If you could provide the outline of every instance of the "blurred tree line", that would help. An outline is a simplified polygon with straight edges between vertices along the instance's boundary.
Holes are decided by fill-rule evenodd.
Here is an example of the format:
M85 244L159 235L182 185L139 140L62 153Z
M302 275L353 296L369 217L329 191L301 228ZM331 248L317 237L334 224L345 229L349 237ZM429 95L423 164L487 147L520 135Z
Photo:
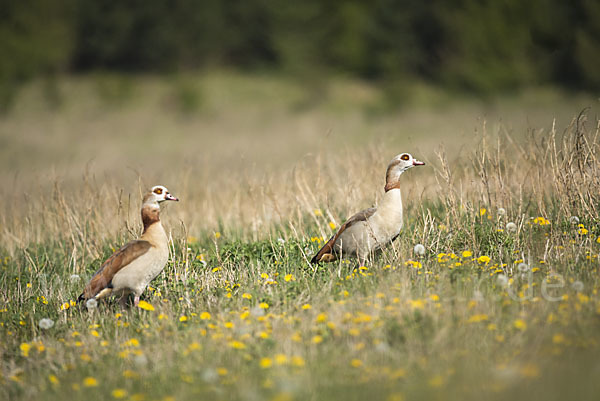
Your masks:
M245 69L273 69L295 74L311 76L333 73L343 73L375 81L420 79L453 89L484 93L514 89L522 86L551 83L575 89L594 90L600 88L600 0L362 0L346 1L322 0L0 0L0 97L5 104L21 83L35 76L51 77L58 73L103 70L130 72L171 72L223 66Z

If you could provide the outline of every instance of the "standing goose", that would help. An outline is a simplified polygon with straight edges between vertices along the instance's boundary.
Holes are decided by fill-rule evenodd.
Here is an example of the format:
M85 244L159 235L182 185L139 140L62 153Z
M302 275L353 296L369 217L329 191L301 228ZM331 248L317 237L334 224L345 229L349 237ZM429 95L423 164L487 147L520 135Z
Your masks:
M312 259L310 263L329 262L334 261L341 257L356 257L362 265L371 253L392 242L399 234L403 225L403 213L399 179L403 172L415 166L420 166L426 163L415 159L409 153L403 153L393 158L387 168L386 177L385 194L378 207L363 210L350 217Z
M117 251L105 261L86 286L78 301L93 299L98 300L113 295L120 297L121 306L125 306L129 293L134 293L134 305L138 306L140 296L152 280L162 271L168 260L169 252L167 235L159 219L160 203L164 201L178 201L178 199L170 194L165 186L155 186L144 196L141 211L141 215L144 227L142 235L138 240L131 241Z

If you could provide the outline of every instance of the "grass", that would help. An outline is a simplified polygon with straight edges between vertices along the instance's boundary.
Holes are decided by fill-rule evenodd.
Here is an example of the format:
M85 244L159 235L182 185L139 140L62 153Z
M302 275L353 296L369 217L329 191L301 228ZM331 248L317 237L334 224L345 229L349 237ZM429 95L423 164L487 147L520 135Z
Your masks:
M597 382L600 339L599 221L600 187L597 121L585 121L585 116L560 125L508 133L507 124L492 132L483 123L468 147L464 142L412 154L426 159L428 167L411 170L402 177L406 227L397 241L363 267L350 261L312 267L307 261L345 218L381 197L386 162L398 152L359 135L368 125L360 118L354 141L333 151L327 138L308 156L300 138L282 147L282 161L267 160L252 166L226 155L227 163L214 165L205 160L162 162L165 155L189 152L189 141L167 145L163 152L151 135L150 155L131 154L138 164L156 163L133 184L120 164L82 168L87 147L96 147L99 154L127 158L127 152L147 138L107 136L55 149L77 173L57 171L54 177L33 178L44 163L20 155L13 170L3 164L0 266L0 398L5 399L118 399L144 400L195 399L237 400L426 399L594 399L600 390ZM146 307L121 310L115 302L103 303L91 310L71 304L91 275L118 246L140 233L139 206L142 189L158 180L183 200L164 209L162 217L171 234L171 261L143 296ZM15 132L29 132L36 124L51 122L59 141L82 135L87 123L67 106L55 116L21 108L2 122L3 140L17 150L25 143L40 149L53 140L38 134L14 139ZM301 120L317 127L333 115L355 116L356 106L324 106L300 116L280 108L277 124L265 124L260 143L268 143L286 123L296 127ZM125 111L110 111L96 122L99 126L141 127L148 106L127 106ZM221 128L230 124L213 115L176 123L167 118L162 127L180 126L192 130L209 122ZM232 109L245 111L249 131L259 130L259 104L254 112L239 104ZM105 92L134 90L119 82L106 84ZM229 142L245 145L249 139L234 135ZM395 126L396 119L382 116L388 130ZM50 318L55 325L41 329L40 320ZM415 244L424 244L424 255L414 254ZM307 129L309 138L322 128ZM197 107L212 107L206 98ZM73 127L60 123L73 117ZM293 169L284 165L294 155ZM40 122L25 118L40 115ZM236 85L253 85L241 79ZM157 167L170 171L158 175Z

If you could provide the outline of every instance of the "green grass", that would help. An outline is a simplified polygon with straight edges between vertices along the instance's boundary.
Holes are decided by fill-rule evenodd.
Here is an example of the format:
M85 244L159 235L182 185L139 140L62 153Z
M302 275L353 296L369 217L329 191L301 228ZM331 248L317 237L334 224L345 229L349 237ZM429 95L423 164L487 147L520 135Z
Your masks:
M157 109L137 104L102 112L95 124L70 110L87 104L69 105L52 115L22 107L0 123L2 138L16 150L50 148L44 159L31 161L15 153L15 169L1 163L3 204L0 219L0 399L21 400L101 399L162 400L298 400L595 399L599 393L600 345L599 213L600 193L597 123L558 125L554 128L519 129L509 136L509 123L488 134L484 126L466 142L455 134L451 147L412 151L415 141L393 140L374 146L367 120L360 118L354 142L334 148L339 135L322 141L310 155L301 137L286 145L277 163L260 153L251 163L229 154L219 163L175 157L194 150L195 140L179 140L197 128L214 125L221 134L232 126L258 133L262 99L252 106L234 103L217 88L237 87L251 99L257 84L237 77L229 84L203 80L200 86L224 97L181 95L187 106L210 110L217 104L248 112L241 122L226 121L228 115L187 116L175 123L170 114L149 118ZM102 302L93 310L72 304L91 275L113 251L140 233L139 202L147 181L166 185L182 201L163 209L161 217L172 239L170 263L141 298L154 308L121 310L116 302ZM386 162L405 149L428 162L426 167L409 171L402 177L405 226L397 241L362 267L351 260L313 267L307 262L346 217L381 198ZM270 143L288 125L317 139L331 115L354 119L358 109L338 96L301 116L276 105L277 121L267 121L254 146ZM128 152L147 138L115 132L66 146L90 127L97 133L110 126L138 130L156 123L163 128L186 127L162 149L158 137L151 136L148 156ZM228 141L217 137L202 153L233 143L243 148L253 141L234 134ZM107 94L150 89L102 79ZM69 172L33 178L62 156ZM110 165L105 156L152 166L136 175L122 163ZM445 123L456 128L447 116L421 110L421 121L435 120L440 131ZM90 149L95 149L107 169L83 165ZM283 83L266 79L259 85L268 99ZM299 86L285 87L290 105L303 96ZM391 132L399 120L386 116L378 127ZM53 135L38 135L36 125L48 123ZM43 330L38 323L48 317L55 324ZM414 245L424 244L425 255L414 255ZM507 222L515 222L515 232L506 229ZM131 95L135 102L151 101ZM422 141L440 141L440 135Z

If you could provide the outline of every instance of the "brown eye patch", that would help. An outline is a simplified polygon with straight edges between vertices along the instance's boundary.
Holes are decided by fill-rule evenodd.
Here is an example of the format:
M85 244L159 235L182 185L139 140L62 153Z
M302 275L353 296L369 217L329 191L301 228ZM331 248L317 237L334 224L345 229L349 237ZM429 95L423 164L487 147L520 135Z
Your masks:
M163 190L160 188L158 188L154 190L154 193L160 195L162 194Z
M405 161L409 160L409 158L410 158L408 154L403 154L400 158Z

